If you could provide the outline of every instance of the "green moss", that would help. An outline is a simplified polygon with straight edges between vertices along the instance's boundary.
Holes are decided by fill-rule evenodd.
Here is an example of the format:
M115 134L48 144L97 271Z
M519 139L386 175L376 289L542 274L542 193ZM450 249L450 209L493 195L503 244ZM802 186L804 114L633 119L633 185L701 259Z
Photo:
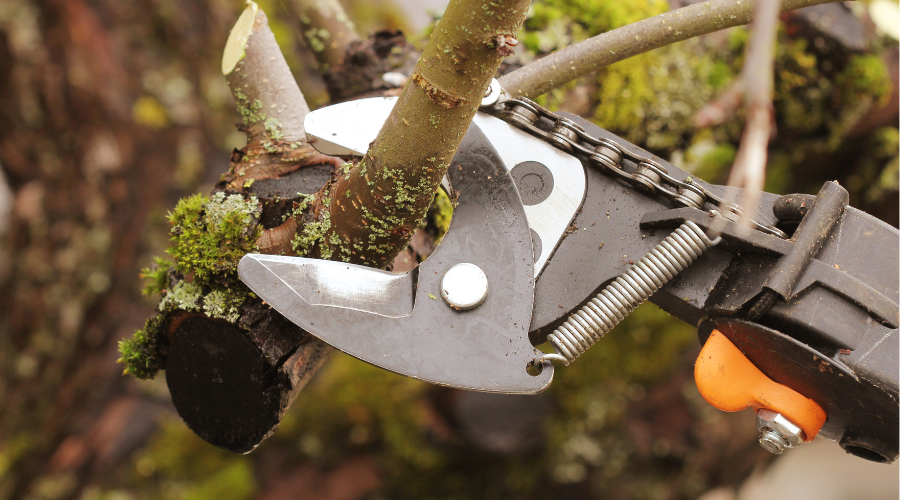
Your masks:
M842 91L842 98L846 100L857 99L861 96L869 96L880 105L885 105L890 100L891 82L888 70L883 60L880 56L872 54L853 55L842 72L835 78L835 82Z
M160 367L161 360L159 354L159 342L162 336L161 329L165 321L165 315L157 314L147 320L143 328L135 332L131 339L124 339L119 342L119 351L121 356L117 362L125 364L124 373L140 379L151 379L155 376Z
M141 271L145 282L144 293L164 295L158 306L160 313L149 320L143 329L137 331L132 338L120 342L121 362L125 364L125 372L140 378L153 378L161 362L157 354L157 346L162 338L159 329L170 312L177 310L196 312L204 311L208 316L235 322L239 316L239 308L250 292L239 282L236 272L237 264L242 256L255 250L255 242L261 230L257 223L260 212L258 200L254 197L245 200L240 194L226 195L220 192L208 198L198 194L182 199L168 217L172 225L169 252L175 263L157 258L154 265ZM173 270L184 276L192 276L192 281L180 280L169 288L169 277Z
M603 32L652 16L666 12L669 8L668 3L662 0L639 0L631 2L598 1L594 0L546 0L532 4L531 15L525 25L525 33L522 40L527 48L534 52L548 52L559 49Z
M172 228L171 247L167 251L174 259L177 270L186 275L190 274L201 284L207 284L217 277L229 282L234 282L236 266L242 256L255 250L255 242L261 230L256 222L260 213L258 200L252 196L246 200L239 194L227 195L220 192L208 199L199 194L181 200L169 217Z
M121 358L117 361L125 365L124 373L143 379L152 379L165 362L159 355L159 346L163 339L162 327L170 313L174 311L203 312L209 317L223 319L232 323L236 322L240 316L239 308L250 294L249 290L243 284L237 284L227 288L214 284L210 287L204 287L200 285L179 280L171 289L159 289L164 295L158 306L159 313L148 320L143 328L135 332L131 339L122 340L119 344Z

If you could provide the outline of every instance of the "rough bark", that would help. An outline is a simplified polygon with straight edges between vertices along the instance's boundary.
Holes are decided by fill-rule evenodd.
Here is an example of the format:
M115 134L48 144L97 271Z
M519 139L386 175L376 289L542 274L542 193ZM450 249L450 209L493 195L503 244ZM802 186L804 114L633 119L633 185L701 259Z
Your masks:
M705 2L688 6L612 30L561 50L507 74L499 79L502 86L512 95L534 98L577 78L614 63L651 50L704 34L749 23L752 19L754 2L745 0L710 0ZM831 2L837 0L780 0L781 12Z

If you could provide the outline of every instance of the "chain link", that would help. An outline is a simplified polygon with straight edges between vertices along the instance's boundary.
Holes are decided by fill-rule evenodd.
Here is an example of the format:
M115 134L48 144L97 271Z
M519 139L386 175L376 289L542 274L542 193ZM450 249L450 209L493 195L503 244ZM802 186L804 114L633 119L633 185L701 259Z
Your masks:
M677 207L690 207L703 210L705 202L713 205L727 219L736 222L743 216L743 208L713 193L689 177L684 181L680 181L669 175L665 168L653 159L636 154L609 139L591 137L579 124L546 109L529 99L521 98L511 99L481 109L571 154L581 154L588 158L592 165L608 175L621 180L642 192L664 198ZM751 226L760 231L784 239L788 237L785 233L773 226L749 219ZM638 165L633 173L623 169L623 159L627 159ZM552 130L538 127L541 117L553 123Z

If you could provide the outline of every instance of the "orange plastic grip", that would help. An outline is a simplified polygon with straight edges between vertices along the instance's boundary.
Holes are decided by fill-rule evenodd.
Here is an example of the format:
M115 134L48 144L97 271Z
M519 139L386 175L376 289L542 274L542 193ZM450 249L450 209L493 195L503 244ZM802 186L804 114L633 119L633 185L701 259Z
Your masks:
M764 408L780 413L794 423L804 431L806 443L811 441L817 434L826 420L826 413L817 403L788 387L773 381L764 374L721 332L714 330L701 351L695 366L695 381L702 396L712 405L720 410L732 412L752 407L756 410Z

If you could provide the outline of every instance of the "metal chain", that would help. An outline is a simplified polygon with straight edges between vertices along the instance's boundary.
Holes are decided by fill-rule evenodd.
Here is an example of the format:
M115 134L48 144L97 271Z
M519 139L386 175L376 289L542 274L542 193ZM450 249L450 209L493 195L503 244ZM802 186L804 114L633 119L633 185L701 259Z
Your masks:
M705 202L715 206L724 218L737 222L745 213L742 208L713 193L689 177L684 181L680 181L669 175L665 168L653 159L636 154L611 139L593 137L587 134L583 127L564 117L548 110L526 98L521 97L504 101L481 109L571 154L580 153L589 159L590 163L608 175L620 179L639 191L664 198L677 207L691 207L703 210ZM785 233L773 226L750 219L751 226L759 231L785 239L789 238ZM638 165L633 173L623 169L622 159L627 159ZM542 117L553 123L552 129L546 130L537 126Z

